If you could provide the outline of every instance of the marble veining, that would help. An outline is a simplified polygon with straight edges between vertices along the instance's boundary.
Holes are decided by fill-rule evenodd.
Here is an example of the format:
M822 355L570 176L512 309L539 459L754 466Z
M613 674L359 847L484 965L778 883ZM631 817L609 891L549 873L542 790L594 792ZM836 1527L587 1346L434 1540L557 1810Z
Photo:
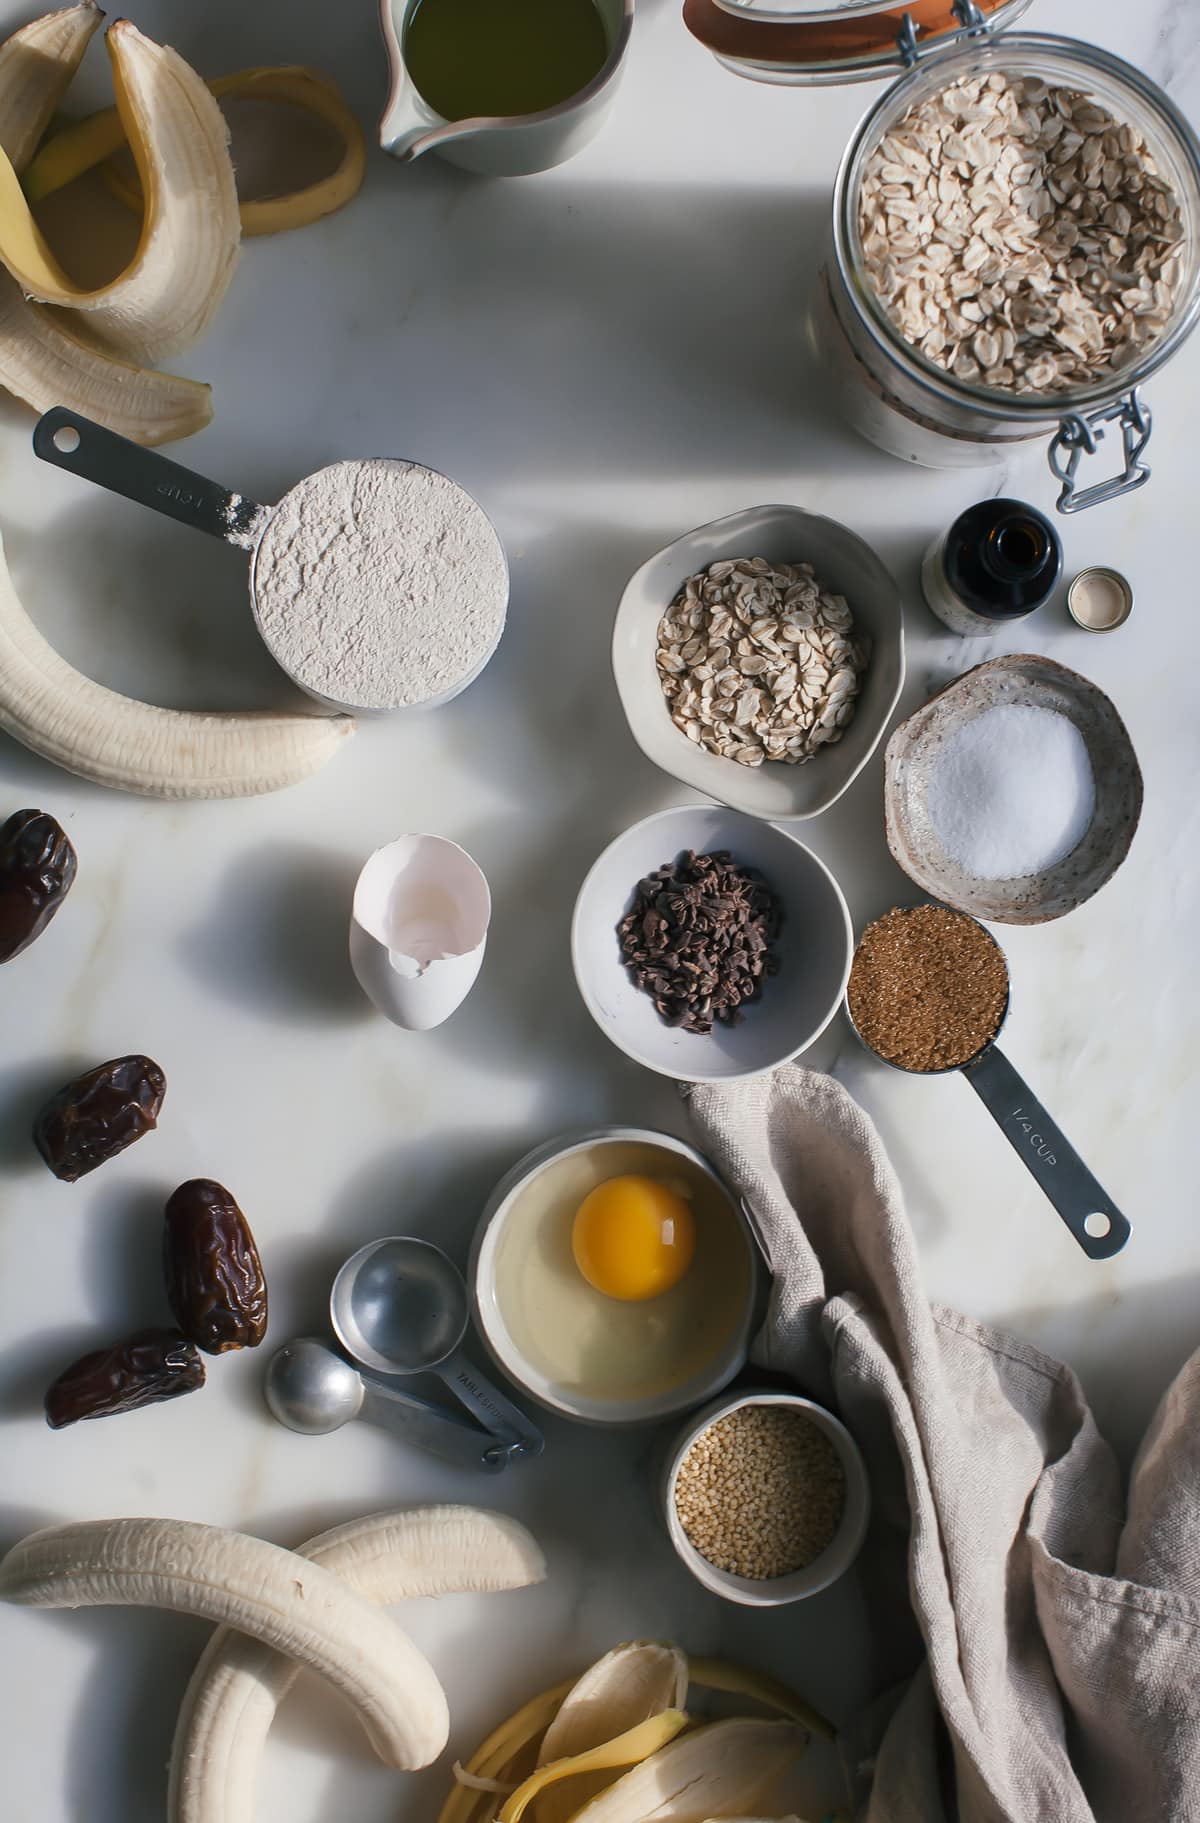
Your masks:
M242 1526L291 1544L338 1520L392 1503L469 1498L523 1515L546 1544L552 1575L536 1592L413 1604L405 1619L447 1683L458 1753L508 1709L623 1636L661 1633L764 1661L841 1715L863 1689L865 1619L854 1580L794 1610L749 1615L707 1598L674 1562L653 1510L660 1435L608 1436L549 1420L543 1459L485 1484L406 1451L363 1424L310 1440L269 1424L254 1355L215 1360L205 1392L177 1405L51 1435L39 1415L44 1383L82 1349L165 1316L157 1263L162 1201L185 1176L225 1180L250 1215L271 1277L273 1341L319 1325L333 1267L364 1240L400 1229L430 1236L461 1258L489 1187L523 1150L553 1134L615 1120L686 1132L680 1096L608 1047L574 994L566 935L575 890L595 854L625 824L688 796L644 761L626 733L607 668L611 616L631 571L677 533L754 504L782 499L846 521L894 568L905 595L910 652L902 715L960 670L1003 652L1034 650L1084 672L1117 704L1145 771L1146 805L1128 861L1098 897L1053 925L1004 931L1014 990L1004 1047L1134 1224L1128 1251L1102 1266L1086 1262L962 1082L913 1080L874 1065L839 1021L813 1050L877 1119L906 1190L931 1293L1062 1354L1078 1369L1103 1425L1127 1454L1195 1335L1200 1246L1187 1201L1198 1157L1191 959L1200 907L1193 460L1200 338L1151 383L1153 482L1133 497L1063 523L1067 576L1093 562L1123 568L1138 598L1128 627L1099 639L1072 626L1062 597L1008 636L959 643L925 611L915 582L922 549L971 500L1003 490L1049 508L1055 489L1040 450L979 471L929 475L880 456L827 416L801 350L800 325L840 154L870 90L770 91L728 77L683 32L677 0L640 0L627 77L609 126L575 162L542 178L484 183L427 159L407 169L373 155L364 193L349 211L308 232L252 242L214 330L179 366L215 384L216 421L180 457L268 501L316 466L363 454L411 457L461 481L496 521L512 561L510 627L484 678L436 716L371 723L320 778L280 797L233 804L161 806L79 784L0 740L3 812L34 802L61 817L81 854L78 887L48 936L0 977L0 1543L51 1519L142 1512ZM291 701L246 612L244 558L33 461L26 414L0 404L0 525L28 609L69 657L106 682L164 703L218 708ZM0 1611L7 1823L158 1823L174 1712L206 1629L173 1615ZM468 1002L438 1032L407 1035L374 1016L348 968L346 934L353 879L371 849L410 829L449 835L481 862L496 898L486 964ZM212 0L200 11L144 0L135 19L213 74L265 62L321 65L373 121L387 86L373 6ZM435 1814L447 1768L407 1778L381 1769L340 1707L306 1684L281 1717L264 1768L260 1817L414 1823ZM137 1047L160 1059L170 1083L160 1131L73 1189L50 1180L24 1137L32 1108L78 1067ZM1165 82L1186 113L1200 118L1200 33L1192 0L1039 0L1023 27L1094 38ZM883 845L881 751L840 802L803 832L845 888L856 923L917 896ZM835 1787L828 1759L814 1757L803 1797L816 1815ZM97 50L78 103L107 100ZM4 31L31 9L1 0Z

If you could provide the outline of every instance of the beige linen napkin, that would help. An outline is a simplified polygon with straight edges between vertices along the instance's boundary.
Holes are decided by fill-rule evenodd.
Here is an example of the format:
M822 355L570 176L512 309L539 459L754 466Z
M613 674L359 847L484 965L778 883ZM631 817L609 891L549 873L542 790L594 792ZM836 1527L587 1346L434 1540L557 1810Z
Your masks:
M1164 1400L1137 1458L1126 1502L1114 1457L1097 1430L1072 1370L1019 1341L926 1300L899 1185L870 1120L833 1079L792 1066L767 1079L686 1090L700 1146L751 1206L771 1262L775 1289L754 1358L836 1405L855 1434L871 1472L873 1527L861 1560L882 1683L902 1683L844 1736L858 1817L876 1823L1200 1823L1200 1355L1194 1356Z

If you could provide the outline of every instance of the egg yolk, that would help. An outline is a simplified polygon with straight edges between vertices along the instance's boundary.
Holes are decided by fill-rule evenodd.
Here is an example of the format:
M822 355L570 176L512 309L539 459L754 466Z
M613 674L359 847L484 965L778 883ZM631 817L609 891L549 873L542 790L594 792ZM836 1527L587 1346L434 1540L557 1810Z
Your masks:
M686 1198L665 1184L640 1174L614 1177L593 1189L580 1205L573 1221L572 1244L575 1262L589 1285L606 1296L623 1301L644 1301L658 1297L676 1285L690 1268L695 1248L695 1221Z

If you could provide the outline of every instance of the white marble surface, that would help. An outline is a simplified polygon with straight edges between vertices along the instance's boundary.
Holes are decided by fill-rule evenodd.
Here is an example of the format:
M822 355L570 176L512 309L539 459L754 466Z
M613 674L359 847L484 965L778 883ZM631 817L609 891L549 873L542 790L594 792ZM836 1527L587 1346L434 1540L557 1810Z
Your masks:
M42 1386L75 1353L163 1315L157 1251L162 1197L186 1175L227 1180L251 1216L270 1270L274 1338L317 1324L332 1267L367 1237L406 1228L462 1253L488 1185L528 1145L570 1127L616 1119L683 1130L674 1091L607 1048L573 992L567 949L568 912L586 864L615 831L683 794L640 759L623 727L606 664L611 615L626 574L676 532L763 499L788 499L847 520L893 564L907 591L910 708L955 671L998 650L1037 649L1083 670L1113 695L1139 749L1148 796L1130 861L1102 896L1061 923L1006 935L1015 984L1007 1047L1134 1222L1133 1242L1112 1264L1086 1263L961 1082L913 1082L872 1066L841 1031L819 1053L877 1118L905 1185L932 1292L1065 1355L1081 1373L1104 1425L1125 1452L1196 1337L1200 1246L1190 1207L1198 1157L1192 956L1200 908L1194 454L1200 339L1154 385L1153 484L1064 527L1068 567L1115 561L1135 582L1136 620L1108 641L1074 631L1060 602L1008 639L962 645L941 633L914 596L915 559L930 535L1002 476L911 472L858 442L814 408L797 330L840 152L869 92L771 93L724 76L683 33L677 0L642 0L628 78L610 127L575 163L544 178L487 185L429 161L404 170L375 154L360 201L316 230L252 245L215 330L183 365L216 385L216 423L179 454L268 500L321 462L372 452L414 456L461 479L494 515L513 557L511 630L484 680L436 718L373 724L312 784L256 803L162 806L87 788L0 741L0 811L36 801L64 820L82 857L78 885L53 931L0 981L0 1399L3 1543L50 1519L142 1512L243 1526L285 1543L379 1505L440 1497L491 1499L528 1518L547 1545L552 1577L537 1593L420 1607L407 1618L448 1684L459 1751L500 1714L621 1636L664 1633L742 1651L784 1667L837 1714L863 1684L854 1588L754 1619L702 1597L675 1564L650 1509L652 1438L582 1434L552 1423L543 1461L486 1488L356 1427L314 1442L269 1425L260 1404L261 1358L219 1359L202 1397L54 1435L39 1416ZM248 705L286 696L249 623L239 556L35 464L23 414L0 407L0 515L17 583L34 615L65 652L106 682L174 705ZM205 1628L170 1615L0 1613L5 1815L13 1823L138 1823L161 1816L171 1721ZM448 1027L408 1038L370 1014L344 956L349 885L367 851L411 827L459 839L489 872L498 909L482 982ZM136 19L213 73L257 63L314 62L334 72L368 121L384 96L384 60L369 0L212 0L201 10L144 0ZM308 1690L287 1710L269 1750L260 1816L370 1823L432 1816L445 1768L406 1780L375 1765L341 1708ZM138 1047L162 1060L171 1084L161 1133L74 1190L51 1181L25 1140L30 1108L77 1067ZM1200 32L1189 1L1043 0L1030 24L1096 39L1148 70L1200 115ZM910 892L882 847L879 760L805 836L838 873L859 923ZM1053 487L1039 451L1010 465L1005 486L1047 506ZM5 29L27 10L3 0Z

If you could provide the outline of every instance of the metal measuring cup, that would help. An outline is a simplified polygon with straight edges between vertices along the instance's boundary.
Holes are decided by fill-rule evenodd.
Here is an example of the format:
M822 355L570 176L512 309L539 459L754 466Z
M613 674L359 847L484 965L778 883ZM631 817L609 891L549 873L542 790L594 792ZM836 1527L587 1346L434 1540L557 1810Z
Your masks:
M274 505L266 505L231 490L157 453L134 443L64 407L54 407L40 418L33 432L33 450L40 459L251 554L248 584L252 613L262 642L282 671L309 696L329 710L357 715L378 712L365 705L327 697L300 678L282 657L260 613L257 588L257 555L269 522L295 489Z
M450 1258L433 1244L410 1237L388 1237L363 1246L344 1263L333 1282L330 1307L334 1331L349 1356L378 1376L405 1376L426 1371L435 1373L488 1431L508 1445L513 1456L535 1456L543 1449L543 1437L530 1420L469 1362L461 1349L469 1325L469 1304L466 1282Z
M1130 1224L996 1044L1011 1006L1011 984L1006 956L997 941L978 920L972 919L994 946L1004 966L1007 986L1005 1005L994 1033L974 1055L961 1064L928 1071L916 1070L885 1057L868 1042L854 1022L847 991L845 1007L850 1026L865 1049L890 1068L920 1076L942 1076L956 1071L965 1077L1085 1253L1092 1259L1107 1259L1122 1249L1131 1235Z

